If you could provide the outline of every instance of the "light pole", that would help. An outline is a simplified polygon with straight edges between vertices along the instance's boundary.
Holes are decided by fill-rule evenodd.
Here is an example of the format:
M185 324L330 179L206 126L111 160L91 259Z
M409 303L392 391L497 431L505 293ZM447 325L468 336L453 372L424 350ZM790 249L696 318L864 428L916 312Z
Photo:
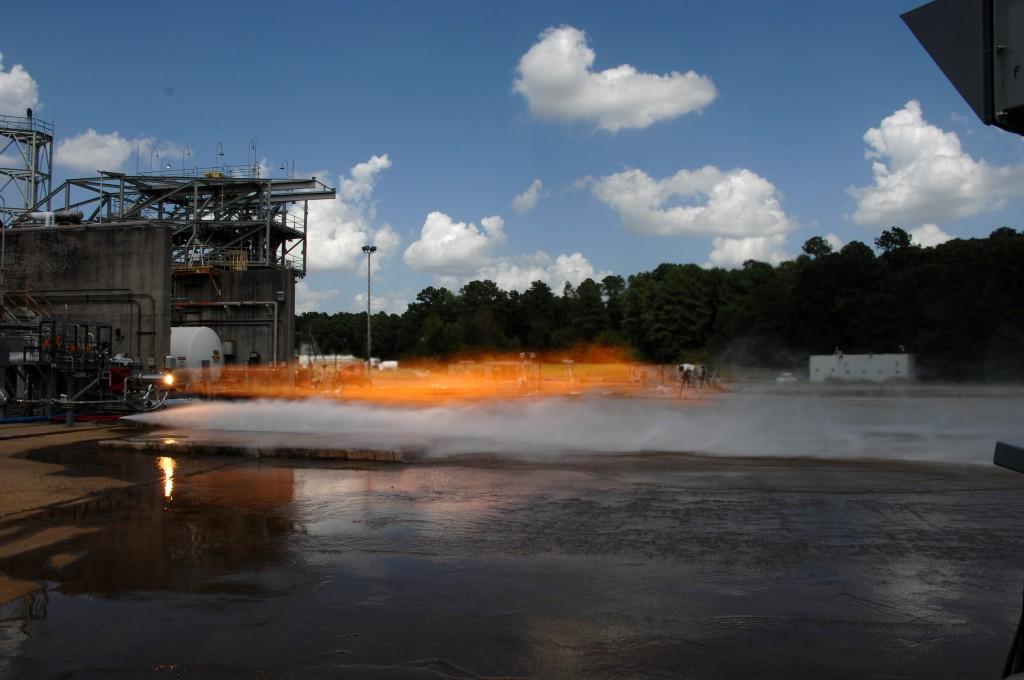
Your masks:
M0 242L0 297L5 292L4 288L5 268L5 258L6 226L4 218L0 217L0 239L3 239ZM4 215L7 216L7 207L6 200L0 195L0 201L3 201Z
M371 331L371 266L372 254L377 251L377 247L370 245L363 245L362 250L367 256L367 376L369 376L372 368L372 361L371 342L372 338Z

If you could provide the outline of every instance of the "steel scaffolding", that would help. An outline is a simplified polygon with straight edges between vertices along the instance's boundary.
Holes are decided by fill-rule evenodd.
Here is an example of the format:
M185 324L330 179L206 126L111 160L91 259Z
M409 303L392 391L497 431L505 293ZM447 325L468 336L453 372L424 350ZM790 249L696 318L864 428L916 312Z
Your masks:
M169 225L172 229L172 264L177 269L243 269L267 267L289 269L300 277L305 275L308 200L335 199L336 191L315 178L273 179L220 167L167 174L128 174L102 171L97 177L70 179L38 198L29 210L18 215L12 224L16 229L64 222L131 226L140 225ZM46 214L52 205L57 212Z
M0 225L7 226L20 219L26 211L37 205L46 203L40 199L50 193L52 170L53 125L35 118L29 109L25 117L0 115Z

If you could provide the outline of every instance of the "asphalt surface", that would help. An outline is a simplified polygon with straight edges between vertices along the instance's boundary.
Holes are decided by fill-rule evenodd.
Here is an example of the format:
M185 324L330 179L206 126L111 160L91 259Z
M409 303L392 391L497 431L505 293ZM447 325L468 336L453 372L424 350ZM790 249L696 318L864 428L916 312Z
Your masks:
M408 466L274 463L239 459L173 461L143 454L110 454L84 444L55 454L72 475L104 473L147 484L109 492L81 505L58 508L0 529L13 537L62 525L95 529L58 544L0 559L0 572L42 583L43 590L0 607L0 678L343 678L347 677L444 678L501 677L560 678L911 678L997 677L1018 617L1024 570L1024 476L990 466L909 462L710 458L679 454L583 455L539 461L460 457Z

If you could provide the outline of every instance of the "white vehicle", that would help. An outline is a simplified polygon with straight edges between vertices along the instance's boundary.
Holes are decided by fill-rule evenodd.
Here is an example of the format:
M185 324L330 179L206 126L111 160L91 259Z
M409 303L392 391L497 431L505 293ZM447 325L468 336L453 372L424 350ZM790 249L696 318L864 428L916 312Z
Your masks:
M792 384L798 382L798 378L790 372L782 372L777 376L775 380L776 384Z

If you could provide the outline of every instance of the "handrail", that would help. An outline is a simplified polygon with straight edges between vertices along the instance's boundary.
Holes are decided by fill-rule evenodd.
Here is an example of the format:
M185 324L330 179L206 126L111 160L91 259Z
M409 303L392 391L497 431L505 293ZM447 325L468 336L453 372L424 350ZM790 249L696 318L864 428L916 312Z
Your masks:
M54 129L53 124L44 121L34 117L4 115L0 115L0 129L4 128L25 131L38 131L52 136Z

